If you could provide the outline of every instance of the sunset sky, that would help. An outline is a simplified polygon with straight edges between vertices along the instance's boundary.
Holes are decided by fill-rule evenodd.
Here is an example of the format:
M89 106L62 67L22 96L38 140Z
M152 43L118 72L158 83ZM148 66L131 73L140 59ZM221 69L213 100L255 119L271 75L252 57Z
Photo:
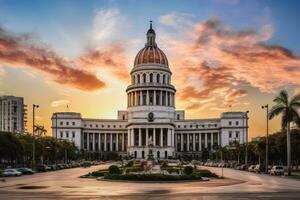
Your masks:
M146 32L149 27L149 19L153 20L153 26L156 32L158 45L167 55L173 75L172 82L177 89L176 100L176 109L185 109L187 118L218 118L223 111L250 111L250 138L265 134L265 111L261 109L261 105L268 103L272 106L273 97L283 88L288 89L291 95L300 92L300 1L242 0L165 1L157 0L146 1L140 0L112 0L108 1L68 0L48 0L30 1L0 0L0 95L8 95L23 96L28 107L28 130L31 131L32 103L39 104L41 108L37 109L37 124L45 125L50 135L51 117L53 112L66 111L66 105L69 105L69 111L80 112L84 118L116 118L117 110L126 110L127 103L125 90L129 82L129 75L135 55L145 44ZM279 118L270 122L271 133L279 129Z

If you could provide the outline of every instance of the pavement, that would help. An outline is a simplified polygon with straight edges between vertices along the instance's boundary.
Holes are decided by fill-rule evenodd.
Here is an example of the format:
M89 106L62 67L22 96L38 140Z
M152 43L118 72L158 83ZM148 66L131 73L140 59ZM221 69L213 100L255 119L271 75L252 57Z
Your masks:
M192 182L170 183L145 183L129 182L107 181L99 181L94 179L80 178L78 177L96 170L107 167L107 165L93 166L89 168L76 168L44 173L40 173L30 176L12 177L6 178L6 182L0 182L0 199L97 199L141 199L145 200L150 199L240 199L300 199L300 181L292 179L261 174L257 174L225 168L223 172L225 179L212 179L206 182ZM202 167L220 175L222 174L221 168Z

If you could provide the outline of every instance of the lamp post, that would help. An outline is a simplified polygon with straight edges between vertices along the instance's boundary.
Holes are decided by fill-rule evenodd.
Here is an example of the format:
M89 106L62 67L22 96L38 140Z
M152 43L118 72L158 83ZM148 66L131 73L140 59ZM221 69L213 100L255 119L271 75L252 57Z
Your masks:
M268 104L267 104L263 106L262 105L262 109L266 109L266 119L267 125L266 129L267 127L266 133L267 131L266 136L266 160L265 173L268 173L268 143L269 127L269 123L268 125L269 121L268 117L269 115Z
M246 111L244 117L245 115L246 121L246 138L245 153L245 164L247 169L248 167L248 115L249 111Z
M40 105L33 104L33 125L32 129L33 137L33 144L32 159L32 168L35 169L35 109L40 107L38 106Z

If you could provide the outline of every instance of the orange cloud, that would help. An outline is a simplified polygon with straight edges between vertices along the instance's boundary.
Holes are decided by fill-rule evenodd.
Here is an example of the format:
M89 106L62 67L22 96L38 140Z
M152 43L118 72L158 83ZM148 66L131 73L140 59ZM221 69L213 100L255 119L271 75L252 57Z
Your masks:
M91 91L103 88L105 85L104 81L100 80L91 70L96 68L94 66L106 68L113 72L113 74L119 77L125 77L124 69L121 68L122 64L121 60L125 60L122 56L123 48L116 46L114 46L107 50L97 49L89 49L81 56L73 61L69 61L61 57L44 45L37 45L29 34L17 35L11 33L0 27L0 64L7 64L16 67L28 67L42 72L47 75L48 78L57 83L70 86L78 89ZM94 68L87 69L85 66L93 66Z
M238 103L240 98L248 95L242 85L249 85L258 89L263 92L273 92L279 87L289 85L300 86L300 59L289 50L279 45L271 45L266 42L272 37L272 29L270 25L265 25L262 29L257 31L249 30L235 31L218 20L209 20L202 23L198 23L192 26L185 36L180 39L171 38L173 41L166 41L167 45L171 46L171 62L174 67L174 73L177 77L174 84L179 85L179 99L185 102L192 108L201 108L200 104L194 102L207 101L216 104L219 108Z

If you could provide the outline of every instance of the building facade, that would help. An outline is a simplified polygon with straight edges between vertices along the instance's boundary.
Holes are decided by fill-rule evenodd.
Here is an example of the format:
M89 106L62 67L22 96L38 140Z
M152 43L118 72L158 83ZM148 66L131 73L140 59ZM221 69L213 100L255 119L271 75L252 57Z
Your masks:
M73 141L77 147L90 151L100 152L103 156L109 152L116 152L121 156L127 155L136 158L147 158L150 145L155 158L183 157L188 156L194 158L202 158L204 154L213 151L221 146L226 146L237 143L242 144L247 141L247 115L243 112L226 112L221 114L220 118L210 119L185 119L185 111L175 109L175 102L176 90L171 81L172 73L170 69L166 55L156 44L156 35L150 23L150 28L147 33L147 40L144 48L139 51L134 61L134 65L130 74L131 78L131 84L126 88L127 96L127 111L118 111L118 118L114 120L104 119L90 119L82 118L81 113L64 112L54 113L52 117L52 132L54 137Z
M7 132L17 133L21 133L26 132L27 112L26 114L27 109L25 103L24 105L24 101L23 97L7 96L0 96L0 131Z

